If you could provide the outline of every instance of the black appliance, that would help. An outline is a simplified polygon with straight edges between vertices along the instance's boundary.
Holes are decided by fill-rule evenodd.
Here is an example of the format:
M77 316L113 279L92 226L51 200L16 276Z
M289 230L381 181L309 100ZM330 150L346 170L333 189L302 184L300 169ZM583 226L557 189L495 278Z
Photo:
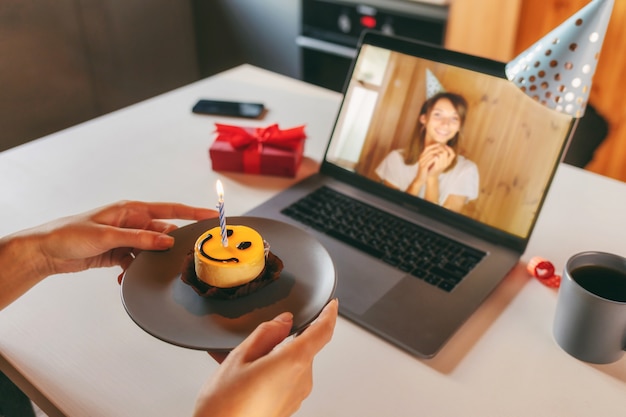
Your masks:
M432 4L410 0L368 0L361 2L350 0L333 1L329 0L301 0L301 31L296 41L300 51L302 79L307 82L337 91L342 92L347 75L354 57L361 32L366 29L378 30L384 33L407 37L439 45L443 45L448 14L448 5Z

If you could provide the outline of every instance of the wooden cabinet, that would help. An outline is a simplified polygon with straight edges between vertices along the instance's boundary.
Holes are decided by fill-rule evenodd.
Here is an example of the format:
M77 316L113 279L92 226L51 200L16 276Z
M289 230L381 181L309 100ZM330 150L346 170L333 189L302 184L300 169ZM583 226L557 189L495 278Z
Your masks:
M191 4L186 2L136 0L131 2L120 0L103 1L81 0L2 0L0 6L0 151L183 85L198 79L198 74Z
M91 88L89 63L84 52L81 29L72 0L40 1L5 0L0 7L0 55L2 59L0 66L0 139L0 151L47 133L68 126L75 120L84 120L96 114L96 104Z
M520 10L521 0L451 0L449 11L449 17L446 36L445 46L450 49L506 62L515 56L513 53L516 41Z

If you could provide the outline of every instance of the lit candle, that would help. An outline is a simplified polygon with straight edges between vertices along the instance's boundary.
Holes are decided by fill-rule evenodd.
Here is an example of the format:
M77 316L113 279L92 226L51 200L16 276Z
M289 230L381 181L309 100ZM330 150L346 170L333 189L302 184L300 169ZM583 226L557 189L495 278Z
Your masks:
M219 219L221 238L223 247L228 247L228 243L226 225L226 220L224 210L224 191L223 186L219 178L216 183L216 188L218 196L218 202L217 206L219 215Z

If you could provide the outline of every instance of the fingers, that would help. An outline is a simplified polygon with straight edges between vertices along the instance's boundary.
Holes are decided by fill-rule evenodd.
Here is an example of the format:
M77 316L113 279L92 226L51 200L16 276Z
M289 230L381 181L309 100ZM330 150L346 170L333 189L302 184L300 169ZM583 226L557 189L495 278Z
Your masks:
M271 321L262 323L228 356L235 356L240 357L243 362L251 362L266 355L289 335L293 324L293 314L286 312L279 315Z
M438 155L434 153L429 153L431 154L424 155L420 158L419 163L425 173L429 173L432 170L436 163L438 159Z
M141 250L165 250L171 248L174 243L174 238L166 234L149 230L133 229L119 228L111 226L103 226L99 243L103 250L108 250L116 248L133 248Z
M196 220L200 220L217 217L217 212L211 209L194 207L177 203L145 203L148 214L153 218L158 219L173 219Z
M231 353L209 353L218 363L222 363L228 356L240 357L242 362L252 362L268 354L290 334L293 323L293 315L286 311L270 321L261 324ZM308 357L312 358L329 342L333 334L338 314L338 300L333 298L324 308L316 320L288 346L303 353Z
M444 145L439 144L437 143L438 144L429 145L429 146L425 148L420 157L420 161L423 157L423 159L431 160L435 159L439 156L444 152Z
M446 158L450 161L455 157L455 151L449 146L445 145L443 148L443 152Z
M423 150L422 155L425 156L431 156L444 155L449 158L449 157L453 157L455 153L453 149L449 146L445 144L436 143L428 146Z
M426 147L419 160L419 165L425 167L429 175L434 175L438 174L447 168L455 157L455 151L450 147L443 144L433 144Z
M158 219L166 219L200 220L217 217L217 212L211 209L199 208L177 203L148 203L136 201L122 201L95 211L92 219L103 226L104 232L98 240L102 251L119 248L117 253L112 254L112 261L120 265L123 271L118 277L118 283L121 283L126 270L134 260L133 251L138 252L142 250L167 250L174 244L174 238L166 234L176 229L176 225Z
M148 216L154 219L172 219L195 220L201 220L209 218L217 217L217 212L211 209L195 207L178 203L162 203L158 202L154 203L136 202L126 202L122 204L125 204L129 210L137 210L141 212L145 212Z
M149 225L144 229L148 230L152 230L153 231L162 233L167 234L178 228L178 226L174 224L158 220L152 220Z
M95 213L92 218L96 222L104 226L105 232L102 243L106 248L125 247L131 247L142 250L164 250L170 248L174 242L173 237L165 235L178 227L178 226L158 219L171 219L200 220L217 216L217 211L209 209L199 208L177 203L149 203L133 201L123 201L107 207Z
M145 228L153 219L171 219L194 220L200 220L217 217L217 212L211 209L194 207L177 203L151 203L136 201L122 201L95 211L92 215L92 219L101 224L105 224L122 227L137 228Z
M296 349L306 351L311 357L318 353L331 339L334 331L338 314L338 299L333 299L327 304L318 317L307 329L292 342L290 346Z

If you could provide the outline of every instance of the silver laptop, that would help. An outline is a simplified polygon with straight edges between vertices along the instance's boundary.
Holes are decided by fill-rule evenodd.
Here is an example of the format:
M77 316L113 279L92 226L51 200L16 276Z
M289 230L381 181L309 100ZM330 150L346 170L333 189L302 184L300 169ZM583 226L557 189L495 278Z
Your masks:
M433 357L519 260L524 250L572 129L573 117L548 109L505 78L504 63L454 52L420 42L369 32L364 34L344 89L344 97L319 172L284 191L246 214L276 219L299 226L315 236L330 251L338 273L337 291L342 315L404 350L423 358Z

